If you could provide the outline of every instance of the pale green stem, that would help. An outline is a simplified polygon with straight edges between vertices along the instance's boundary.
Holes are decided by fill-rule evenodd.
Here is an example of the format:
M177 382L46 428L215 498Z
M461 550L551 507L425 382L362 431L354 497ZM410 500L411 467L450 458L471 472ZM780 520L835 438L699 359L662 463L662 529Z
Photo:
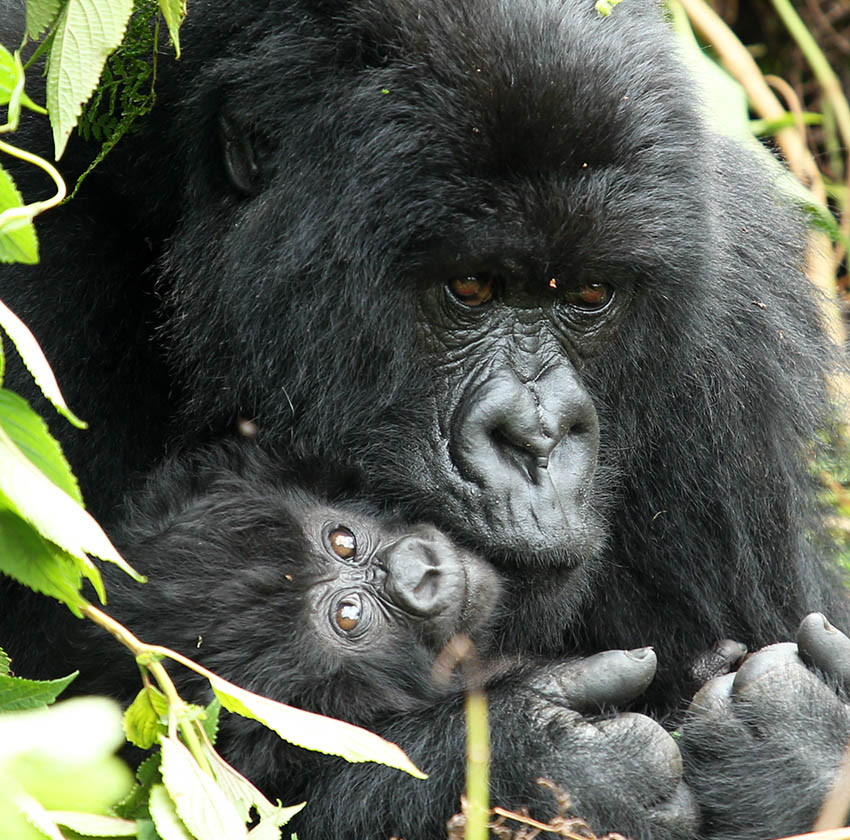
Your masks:
M47 161L38 156L0 140L0 152L4 152L10 155L40 168L50 176L56 186L56 193L51 198L20 207L10 208L0 213L0 230L6 223L24 218L30 220L36 215L54 207L63 201L66 195L66 185L59 171Z
M487 701L484 692L480 690L470 690L466 699L467 739L467 764L466 795L467 802L465 840L487 840L489 833L490 810L489 805L489 781L490 747Z
M154 660L145 666L156 680L169 702L170 711L176 718L187 747L199 765L208 775L213 776L212 770L203 751L198 735L191 723L185 719L186 704L179 695L168 673L161 662ZM128 629L92 604L87 604L81 609L87 617L106 630L133 652L136 657L165 655L194 666L191 661L165 648L145 644Z

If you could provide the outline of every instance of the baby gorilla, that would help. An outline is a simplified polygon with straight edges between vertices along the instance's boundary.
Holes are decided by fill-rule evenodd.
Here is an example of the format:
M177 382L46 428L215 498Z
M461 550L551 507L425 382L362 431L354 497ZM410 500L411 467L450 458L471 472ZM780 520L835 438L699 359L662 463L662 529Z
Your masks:
M357 503L329 504L288 482L274 463L251 444L244 444L168 464L148 486L129 518L131 524L116 540L126 559L149 579L141 586L120 573L109 572L107 610L143 639L173 648L245 688L300 707L365 725L382 714L430 705L454 689L431 675L436 655L453 635L463 632L485 647L484 633L499 600L500 582L492 567L429 525L407 526ZM118 661L98 671L84 687L127 699L139 685L132 657L127 657L133 677ZM179 687L197 700L196 674L172 667Z
M169 462L151 480L124 521L130 523L115 539L126 558L149 579L140 586L114 567L106 568L109 612L144 640L175 649L246 689L301 708L336 717L380 732L393 718L412 721L413 760L428 761L427 749L414 737L419 713L459 714L465 685L459 673L433 675L436 656L452 637L462 632L471 638L483 665L478 676L488 684L517 682L532 690L527 713L532 716L563 707L563 723L575 722L578 710L590 712L627 702L644 690L655 673L655 657L651 650L608 651L586 659L544 664L493 656L492 639L501 601L510 601L495 571L480 557L459 547L432 525L407 525L358 502L329 502L292 484L276 461L248 442ZM222 719L218 744L223 755L272 796L309 797L320 763L334 760L292 747L255 722L227 714ZM98 651L97 658L82 663L75 691L108 694L128 703L139 689L139 676L133 657L117 644L112 649L90 643L101 630L89 622L80 622L81 652ZM204 703L212 697L206 680L185 667L166 662L184 699ZM645 718L673 765L679 753L665 733Z

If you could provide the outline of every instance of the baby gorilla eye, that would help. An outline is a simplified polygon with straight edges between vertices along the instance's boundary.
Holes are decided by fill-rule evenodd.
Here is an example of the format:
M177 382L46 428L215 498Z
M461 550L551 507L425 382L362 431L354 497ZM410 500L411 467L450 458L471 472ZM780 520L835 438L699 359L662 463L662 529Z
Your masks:
M452 279L448 286L453 295L462 303L467 306L474 307L480 306L490 301L493 296L493 279L486 277L471 276Z
M578 309L590 312L600 310L606 307L613 297L613 289L605 283L586 283L564 290L564 300L568 305ZM558 288L551 284L556 281L550 281L550 288Z
M360 623L362 616L362 603L358 595L348 595L337 603L334 615L334 620L337 627L347 635L356 629Z
M328 539L331 549L338 557L344 560L351 560L355 558L357 549L357 545L355 536L352 531L344 527L339 527L330 532Z

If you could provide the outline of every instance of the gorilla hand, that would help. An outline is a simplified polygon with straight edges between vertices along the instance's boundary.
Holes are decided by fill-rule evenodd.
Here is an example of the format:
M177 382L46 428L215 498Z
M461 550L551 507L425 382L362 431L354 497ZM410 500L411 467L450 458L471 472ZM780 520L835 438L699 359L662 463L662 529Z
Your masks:
M850 708L837 693L850 684L850 640L818 614L810 614L800 625L797 642L771 645L753 654L736 673L712 679L695 695L679 741L685 761L685 779L697 797L711 838L763 838L765 824L780 836L810 830L839 767L850 732ZM818 675L807 667L806 662L819 670Z
M527 709L532 731L540 741L541 766L537 775L549 779L568 793L575 813L588 821L597 833L616 831L635 837L692 837L699 820L694 798L682 781L682 759L674 739L659 725L644 715L611 711L629 702L645 690L655 674L656 656L650 647L633 651L611 650L584 659L541 667L532 682ZM534 801L543 804L548 793L536 793ZM600 715L599 710L610 710L610 714ZM494 756L494 767L500 766L498 758Z

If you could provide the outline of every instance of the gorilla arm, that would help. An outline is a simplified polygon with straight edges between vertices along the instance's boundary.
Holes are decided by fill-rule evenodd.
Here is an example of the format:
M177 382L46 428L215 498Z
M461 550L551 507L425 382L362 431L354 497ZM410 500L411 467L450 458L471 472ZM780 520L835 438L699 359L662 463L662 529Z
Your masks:
M673 738L647 716L625 713L584 716L575 709L596 709L626 702L642 692L654 674L656 662L652 650L608 651L583 660L507 673L488 687L492 757L491 802L507 808L529 807L533 816L547 820L556 814L556 800L536 782L540 778L549 779L569 794L573 813L587 820L597 833L616 830L637 838L693 837L698 820L693 798L682 783L682 760ZM458 696L422 713L393 717L377 728L381 735L399 743L429 775L428 781L413 780L376 765L346 765L337 760L317 761L308 792L318 807L305 809L291 826L295 832L318 839L338 837L341 828L348 837L403 836L409 840L445 836L445 821L459 809L459 796L463 789L465 737L462 697ZM370 809L356 806L368 800Z

